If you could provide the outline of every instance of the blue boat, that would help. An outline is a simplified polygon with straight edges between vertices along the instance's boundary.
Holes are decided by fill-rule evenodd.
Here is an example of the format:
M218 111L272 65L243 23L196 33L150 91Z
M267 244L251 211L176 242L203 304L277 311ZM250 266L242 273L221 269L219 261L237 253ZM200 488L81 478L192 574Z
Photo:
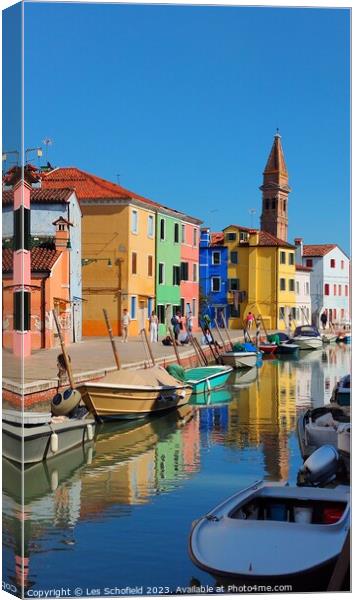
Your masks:
M176 364L166 366L167 371L174 377L179 380L192 387L192 393L195 394L206 393L224 386L227 382L231 372L234 371L232 367L224 365L218 365L208 366L186 369Z

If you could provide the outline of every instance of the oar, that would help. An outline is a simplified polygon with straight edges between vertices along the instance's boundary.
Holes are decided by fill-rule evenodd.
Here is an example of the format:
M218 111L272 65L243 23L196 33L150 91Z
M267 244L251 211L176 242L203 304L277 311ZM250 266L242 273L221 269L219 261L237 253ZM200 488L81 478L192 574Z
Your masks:
M202 326L202 324L200 324L201 329L203 334L205 338L211 353L216 363L218 362L217 356L216 356L215 352L214 352L205 330Z
M148 339L146 330L143 327L142 331L150 356L153 366L155 366L155 359L153 354L151 345Z
M222 320L224 327L225 333L230 344L231 348L232 352L233 350L233 344L226 324L226 320L224 314L222 314Z
M168 328L170 337L173 344L174 349L177 361L180 366L182 366L181 361L178 350L176 340L173 333L172 328L169 326Z
M204 367L208 365L208 360L199 342L196 338L193 338L193 342L198 351L201 356Z
M113 336L112 330L107 311L106 309L103 309L103 312L105 321L113 352L115 361L116 363L117 369L120 370L121 366L119 355L117 351L116 345Z
M64 359L66 369L70 385L72 389L75 389L75 385L71 366L64 342L61 329L56 312L52 310L53 317L55 322L60 341L62 352Z
M190 338L191 340L191 344L194 350L198 361L198 365L203 366L205 365L205 363L202 358L198 349L195 343L196 341L196 340L191 334Z

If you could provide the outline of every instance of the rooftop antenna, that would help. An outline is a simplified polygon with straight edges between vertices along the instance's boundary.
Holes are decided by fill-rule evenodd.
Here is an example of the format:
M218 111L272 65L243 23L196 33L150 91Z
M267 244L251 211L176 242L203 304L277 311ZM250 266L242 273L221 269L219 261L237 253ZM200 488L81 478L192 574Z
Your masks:
M45 159L47 165L48 159L48 147L52 145L53 144L53 140L50 138L48 137L43 140L43 144L45 145Z
M254 208L250 208L248 211L249 215L250 213L251 219L251 228L253 228L254 215L256 214L257 210Z
M120 185L120 174L116 174L117 180L117 184Z

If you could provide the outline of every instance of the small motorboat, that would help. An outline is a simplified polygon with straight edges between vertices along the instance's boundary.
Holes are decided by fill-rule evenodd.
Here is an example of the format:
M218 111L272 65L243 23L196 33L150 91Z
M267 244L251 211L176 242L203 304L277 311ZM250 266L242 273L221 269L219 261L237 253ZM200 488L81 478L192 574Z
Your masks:
M304 325L296 328L293 339L293 343L299 346L300 349L305 350L313 350L322 347L323 343L319 330L315 326L311 325Z
M78 389L86 406L95 416L99 421L121 419L140 419L155 414L161 413L168 410L175 409L188 403L193 389L189 383L177 380L162 367L155 366L150 368L133 370L127 369L116 370L108 374L100 380L79 384Z
M46 460L59 455L77 446L83 445L94 439L95 422L86 410L81 411L82 416L78 418L73 418L64 415L54 416L50 413L32 412L22 412L14 410L3 410L2 417L3 449L3 456L17 463L28 465Z
M296 355L298 354L300 349L299 345L288 341L289 342L283 342L278 344L277 349L277 354L284 355Z
M247 342L242 343L238 343L234 344L231 351L223 352L221 355L221 357L223 364L228 365L236 369L241 368L251 368L257 365L258 359L262 358L262 352L259 351L258 348L251 343Z
M342 406L350 406L350 395L351 391L350 382L351 384L350 378L350 374L347 374L338 381L335 386L333 390L330 402L337 405Z
M185 369L177 364L171 364L166 367L169 374L178 380L190 386L193 394L197 394L206 393L222 387L226 384L233 369L233 367L225 365L217 365L200 367Z
M263 354L269 354L267 355L274 354L277 352L278 346L277 344L268 342L260 342L259 345L259 350L263 352Z
M297 421L297 432L301 454L304 460L310 456L317 449L323 445L330 444L338 449L338 437L345 431L350 429L350 412L348 407L343 408L337 405L330 405L308 410L300 416Z
M227 389L218 389L202 394L194 394L191 396L190 405L198 407L219 406L228 405L232 401L233 397L231 392Z
M200 568L216 576L220 581L261 582L265 584L289 582L295 591L303 588L309 577L309 591L326 589L332 572L346 539L350 525L350 487L343 485L332 488L315 487L317 482L322 485L330 480L336 467L338 456L334 448L327 446L318 451L319 456L309 458L309 465L304 465L302 471L309 482L309 487L291 486L281 483L257 482L243 490L239 491L201 518L193 523L189 544L189 552L192 560Z

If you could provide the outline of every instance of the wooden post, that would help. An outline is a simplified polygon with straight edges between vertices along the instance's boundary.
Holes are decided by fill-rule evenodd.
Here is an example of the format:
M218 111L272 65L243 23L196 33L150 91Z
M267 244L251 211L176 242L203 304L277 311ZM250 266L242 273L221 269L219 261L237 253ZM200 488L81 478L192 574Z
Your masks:
M206 340L211 353L216 363L218 362L217 356L216 356L215 352L214 352L210 342L209 341L208 337L202 325L200 325L202 332Z
M202 357L196 345L197 340L192 336L191 337L191 343L196 355L198 361L198 365L200 366L204 366L205 364L205 362Z
M339 591L343 590L343 586L347 573L348 569L350 566L350 529L349 529L344 543L340 554L338 558L326 591Z
M233 350L233 344L231 339L230 336L227 326L225 316L226 315L222 314L222 319L224 327L224 328L226 335L231 347L232 352Z
M220 331L217 320L218 319L214 319L214 322L216 326L217 332L223 346L223 351L225 348L225 342Z
M65 346L60 325L55 310L52 310L53 317L55 322L60 341L63 356L68 377L70 385L72 389L75 389L75 385L71 366L67 352Z
M194 343L197 349L197 350L201 356L202 357L203 365L206 366L208 365L208 360L199 342L196 338L192 338L194 339Z
M109 319L108 314L106 309L103 309L104 319L105 317L105 322L107 327L108 333L112 347L113 352L116 364L118 371L121 367L120 360L115 343L113 336L112 330Z
M153 354L151 345L148 339L147 333L145 329L143 328L141 331L142 333L148 349L153 366L155 366L155 359Z
M174 349L177 361L180 366L182 366L181 364L181 360L179 354L175 337L174 336L172 328L169 326L168 328L170 337L173 344Z

